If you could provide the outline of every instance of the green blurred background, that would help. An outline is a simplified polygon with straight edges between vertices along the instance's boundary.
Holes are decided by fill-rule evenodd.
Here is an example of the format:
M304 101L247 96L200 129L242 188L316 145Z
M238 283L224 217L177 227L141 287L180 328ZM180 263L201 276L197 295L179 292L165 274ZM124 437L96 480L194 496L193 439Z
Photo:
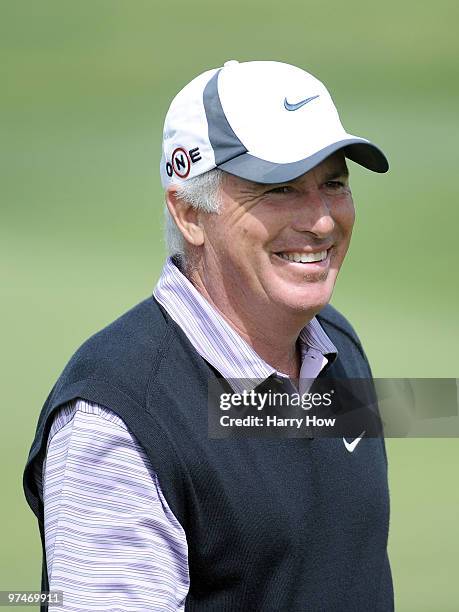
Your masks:
M392 164L389 175L374 175L350 163L357 218L352 246L332 300L356 326L377 376L458 377L458 197L457 159L459 90L457 26L459 11L458 1L317 2L235 0L227 4L200 0L163 3L142 0L0 1L1 91L1 264L3 441L1 451L3 490L1 509L2 549L0 589L38 589L40 582L40 542L35 520L22 495L21 477L41 405L68 358L84 339L150 293L163 264L162 197L158 173L162 121L172 95L195 75L228 59L277 59L305 67L328 84L347 130L367 137L382 146ZM458 440L388 440L392 507L390 549L398 611L459 611Z

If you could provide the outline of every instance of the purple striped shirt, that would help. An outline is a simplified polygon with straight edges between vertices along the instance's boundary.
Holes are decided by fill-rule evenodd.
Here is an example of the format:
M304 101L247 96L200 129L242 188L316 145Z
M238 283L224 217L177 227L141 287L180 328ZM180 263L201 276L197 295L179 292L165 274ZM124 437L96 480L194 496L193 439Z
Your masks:
M64 607L56 608L64 612L115 609L119 612L166 611L183 611L189 587L187 545L185 533L164 498L157 477L144 451L121 419L107 407L89 403L80 399L63 406L56 415L50 431L44 468L45 541L50 589L64 591ZM237 379L264 379L276 372L233 329L194 287L168 258L153 295L183 331L199 354L237 387ZM301 350L300 392L304 393L327 362L336 356L336 349L315 318L301 332L299 339Z

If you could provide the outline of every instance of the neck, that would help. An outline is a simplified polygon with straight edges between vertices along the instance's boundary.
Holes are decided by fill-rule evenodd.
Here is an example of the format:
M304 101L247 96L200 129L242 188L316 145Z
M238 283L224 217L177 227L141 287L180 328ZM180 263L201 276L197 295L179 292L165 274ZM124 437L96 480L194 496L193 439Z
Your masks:
M257 313L252 307L249 312L240 304L236 306L228 299L220 300L209 292L196 270L190 270L187 275L190 281L201 294L223 317L234 330L248 343L263 360L277 370L293 378L298 378L301 365L301 356L297 341L302 328L313 318L304 314L280 312L275 308L269 307L269 317L262 307Z

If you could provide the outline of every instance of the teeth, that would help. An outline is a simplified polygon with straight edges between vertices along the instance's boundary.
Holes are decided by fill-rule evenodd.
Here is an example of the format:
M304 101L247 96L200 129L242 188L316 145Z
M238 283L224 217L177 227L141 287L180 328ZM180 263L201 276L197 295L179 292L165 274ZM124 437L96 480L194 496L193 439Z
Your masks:
M288 261L306 263L310 263L324 260L327 256L327 250L316 253L279 253L278 255L282 258Z

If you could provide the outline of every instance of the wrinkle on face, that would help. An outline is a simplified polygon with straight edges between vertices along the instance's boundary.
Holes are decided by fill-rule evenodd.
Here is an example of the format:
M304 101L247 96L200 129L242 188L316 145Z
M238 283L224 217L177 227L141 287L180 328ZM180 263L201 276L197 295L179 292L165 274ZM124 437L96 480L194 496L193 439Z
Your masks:
M342 154L336 153L305 174L293 180L274 184L262 184L250 181L228 174L225 175L222 187L222 192L236 202L241 214L248 212L268 196L268 198L271 191L283 187L290 187L296 191L299 197L305 197L313 189L317 189L324 183L339 179L348 187L348 194L350 190L348 183L349 177L349 172Z

